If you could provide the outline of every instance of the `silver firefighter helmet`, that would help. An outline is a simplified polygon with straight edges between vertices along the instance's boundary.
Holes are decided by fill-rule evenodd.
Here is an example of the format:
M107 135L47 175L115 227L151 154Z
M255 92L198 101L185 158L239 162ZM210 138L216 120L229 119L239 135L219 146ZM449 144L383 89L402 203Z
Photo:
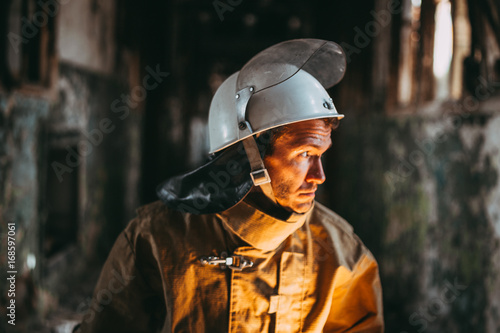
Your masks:
M213 97L209 112L209 127L210 149L213 159L203 166L189 173L171 178L159 185L157 191L159 196L167 206L183 211L200 214L215 213L232 207L244 198L254 186L259 186L268 197L274 200L269 176L262 160L262 152L255 140L258 134L273 128L300 121L324 118L344 118L338 112L326 90L339 82L345 74L346 60L344 52L338 44L328 41L316 39L298 39L283 42L270 47L259 53L243 66L241 70L233 74L223 82Z
M326 90L340 81L345 73L345 56L340 46L332 42L314 39L302 39L283 42L266 49L255 56L238 72L227 78L218 89L211 103L209 114L210 153L214 153L250 136L280 126L304 120L332 117L342 118L344 115L339 114Z

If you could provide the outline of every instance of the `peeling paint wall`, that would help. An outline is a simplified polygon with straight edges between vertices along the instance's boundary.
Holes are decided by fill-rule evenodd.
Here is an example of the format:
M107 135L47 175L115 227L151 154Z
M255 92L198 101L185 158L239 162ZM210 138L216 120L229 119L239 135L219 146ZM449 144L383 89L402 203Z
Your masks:
M116 22L114 18L117 11L116 1L90 1L62 1L58 9L57 43L58 57L54 70L54 81L50 87L38 86L28 89L22 86L11 92L0 91L0 239L0 266L6 267L7 222L16 222L16 305L16 327L8 327L11 332L47 332L68 320L77 320L82 314L82 306L95 284L102 263L119 233L134 214L134 210L139 204L139 184L142 131L142 103L126 104L121 98L131 93L131 88L142 83L140 59L130 50L117 54ZM61 211L53 207L67 204L64 196L69 193L76 198L75 214L60 220L64 224L53 224ZM77 230L75 239L66 241L59 247L52 246L52 241L65 236L66 223L74 225ZM6 286L3 282L0 286L0 314L5 318ZM61 234L52 237L51 233L57 233L53 225L61 227ZM2 270L0 277L5 280L6 271ZM4 331L2 319L0 331ZM56 249L47 253L47 248Z
M45 100L17 95L13 95L9 97L0 94L0 235L0 267L7 268L7 223L15 223L16 237L15 269L17 273L17 304L22 304L32 295L29 289L29 283L22 283L30 280L31 272L27 265L27 256L38 256L39 250L40 217L38 213L39 207L39 192L40 176L38 168L40 156L43 152L42 148L39 144L43 131L42 125L48 114L49 104ZM0 304L7 304L7 283L0 283ZM27 315L32 308L29 304L24 308L19 306L18 316ZM6 281L7 272L4 268L0 274L1 281ZM5 317L4 310L0 314Z
M59 68L58 101L53 101L28 97L21 94L0 95L0 231L0 265L6 267L7 222L16 222L16 249L18 304L31 303L25 310L19 305L17 313L20 331L29 330L28 314L35 310L42 318L57 310L59 304L77 311L79 303L93 286L97 277L92 270L87 276L87 262L105 258L117 235L132 216L134 208L138 206L138 186L141 116L129 109L125 118L123 112L112 112L111 103L129 90L128 85L62 63ZM56 256L45 258L43 251L47 240L45 226L50 222L47 213L51 208L46 206L46 194L52 189L47 187L46 178L49 173L56 173L61 182L68 182L71 175L77 172L78 220L78 238L71 248L66 248ZM54 148L64 151L66 159L61 161L63 166L55 167L48 152ZM6 304L6 284L0 284L1 304ZM27 267L28 254L35 259L34 271ZM75 160L75 154L81 155L77 166L67 162ZM78 294L82 285L88 288Z
M127 166L137 158L137 150L140 143L140 117L130 109L118 111L111 106L114 101L119 99L121 95L128 92L128 87L120 84L112 79L106 78L66 65L60 65L60 98L58 111L52 113L49 123L53 131L69 131L76 129L80 135L74 142L83 161L80 180L80 195L81 215L80 236L85 252L90 256L105 255L115 238L130 216L124 217L126 194L137 189L127 189L126 179L128 172Z

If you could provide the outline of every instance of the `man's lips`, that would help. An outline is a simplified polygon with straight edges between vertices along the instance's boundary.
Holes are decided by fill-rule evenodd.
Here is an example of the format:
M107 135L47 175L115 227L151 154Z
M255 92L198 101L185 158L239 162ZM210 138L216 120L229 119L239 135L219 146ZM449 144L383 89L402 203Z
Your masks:
M311 190L302 191L298 194L302 196L307 196L314 197L315 195L315 193L317 189L309 189Z

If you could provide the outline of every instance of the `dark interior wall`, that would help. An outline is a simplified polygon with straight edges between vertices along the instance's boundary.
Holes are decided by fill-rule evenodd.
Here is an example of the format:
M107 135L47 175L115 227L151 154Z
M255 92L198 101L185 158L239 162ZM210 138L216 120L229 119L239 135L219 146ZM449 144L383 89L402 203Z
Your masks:
M111 245L125 224L127 184L126 180L128 161L132 155L129 148L134 146L131 127L140 125L140 119L131 119L135 116L122 112L114 112L111 106L120 95L129 90L127 84L114 79L97 75L65 63L59 66L59 77L60 87L58 104L50 115L47 124L49 133L52 137L52 144L65 150L64 164L72 169L57 169L62 183L66 182L68 176L77 175L77 196L80 203L81 211L77 211L77 216L81 221L79 227L80 241L89 257L105 257ZM64 136L71 118L76 118L78 123L87 123L83 129L76 128L78 136L71 144L60 143L57 139ZM78 153L78 162L69 165L68 161L73 162L76 158L74 152ZM47 172L55 173L53 164ZM139 120L139 124L131 124ZM47 187L48 192L53 191Z
M47 101L35 98L25 98L18 96L7 99L2 93L0 105L0 166L1 170L0 175L0 212L1 254L0 265L2 269L0 277L7 282L7 266L12 270L22 272L25 268L27 255L33 256L39 254L39 239L42 229L40 225L38 184L40 179L38 169L42 155L37 143L43 136L43 130L40 125L48 115L49 105ZM13 266L8 266L8 239L8 235L15 239L16 247L16 259ZM9 288L8 283L1 283L0 288L0 301L2 305L1 314L6 318L6 311L4 306L7 302L7 292ZM18 291L32 296L32 290L23 286L22 279L29 279L29 274L19 275ZM28 300L25 308L19 311L20 316L26 315L32 308ZM15 235L9 234L8 223L14 223ZM19 304L26 300L19 297ZM4 319L0 325L4 325Z
M156 200L155 189L159 181L203 163L208 149L207 118L210 100L218 85L261 49L284 40L308 37L339 41L348 55L347 73L341 84L329 90L339 111L347 116L333 135L333 146L324 159L327 180L317 198L348 220L379 261L383 287L387 332L497 332L500 328L500 189L498 184L500 127L495 86L477 88L483 64L474 58L464 84L471 91L458 101L424 104L433 94L414 95L409 109L397 105L398 78L401 52L402 4L410 1L325 2L321 1L149 1L118 0L101 7L98 1L82 0L77 8L70 3L59 12L57 28L80 32L74 37L94 53L98 63L61 52L54 67L55 79L35 94L22 82L16 83L5 69L6 56L0 57L1 92L0 97L0 228L5 228L5 220L14 219L19 226L19 261L24 265L19 283L26 291L26 308L46 323L28 328L33 332L62 323L60 318L76 320L89 308L88 300L100 267L114 241L139 204ZM54 195L49 187L61 185L50 164L55 161L67 164L68 147L85 155L80 165L63 174L68 177ZM161 82L140 101L121 97L136 94L151 71L161 72ZM78 26L75 12L93 22L100 32ZM56 45L64 50L72 46L71 39L59 35ZM50 205L74 202L75 196L79 202L71 212ZM485 2L476 2L474 14L477 26ZM49 245L46 226L60 231ZM28 255L35 255L37 263L33 271L26 266ZM429 79L416 82L416 89L430 89ZM104 119L111 132L96 134ZM92 153L84 154L86 143L96 139L100 143L91 145ZM375 22L387 27L368 33ZM423 1L427 12L434 10L430 1ZM5 264L4 247L1 243L0 263ZM57 222L71 220L75 213L78 221L65 224ZM474 32L480 46L486 39ZM429 75L429 63L422 70ZM430 53L427 46L419 54Z
M60 6L47 8L42 6L43 2L16 1L2 2L2 14L8 13L8 19L0 21L2 36L0 46L0 138L0 252L1 278L6 280L7 254L7 221L16 224L16 326L7 325L3 318L0 324L0 332L51 332L71 320L78 320L88 307L87 300L98 277L99 269L116 237L133 215L139 201L140 151L142 125L141 110L144 100L123 101L121 97L133 94L133 88L142 84L139 59L135 51L138 46L132 34L125 43L116 37L128 22L119 21L120 13L114 2L98 3L94 1L64 2ZM7 283L0 284L0 315L7 319ZM29 20L37 15L48 19L35 23ZM25 30L21 22L29 22L34 29ZM19 44L13 43L10 36L19 36Z

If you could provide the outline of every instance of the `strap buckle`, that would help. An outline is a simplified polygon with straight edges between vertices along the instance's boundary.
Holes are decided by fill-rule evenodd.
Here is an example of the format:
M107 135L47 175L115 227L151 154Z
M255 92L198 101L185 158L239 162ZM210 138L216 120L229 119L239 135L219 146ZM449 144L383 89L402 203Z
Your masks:
M255 186L259 186L268 183L272 182L271 181L269 174L266 168L261 169L257 170L251 172L250 175Z
M241 271L245 268L253 266L253 262L239 255L227 256L227 252L222 252L220 257L212 256L204 257L200 258L201 265L219 265L222 270L229 268L237 271Z

